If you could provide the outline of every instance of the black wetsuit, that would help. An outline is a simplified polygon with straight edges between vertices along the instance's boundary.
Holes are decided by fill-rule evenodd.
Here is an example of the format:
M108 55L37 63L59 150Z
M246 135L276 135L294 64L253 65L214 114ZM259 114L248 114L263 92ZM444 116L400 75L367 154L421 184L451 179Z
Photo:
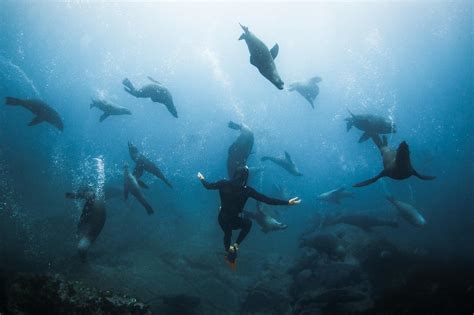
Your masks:
M239 216L243 209L248 198L252 198L270 205L288 205L288 201L268 197L258 192L254 189L248 186L236 185L234 181L223 180L213 183L202 180L202 183L206 189L219 190L221 201L221 209L218 218L219 224L224 232L224 242L225 250L227 251L231 243L232 230L241 229L238 237L235 243L240 244L249 232L251 228L252 222L247 218L242 218Z

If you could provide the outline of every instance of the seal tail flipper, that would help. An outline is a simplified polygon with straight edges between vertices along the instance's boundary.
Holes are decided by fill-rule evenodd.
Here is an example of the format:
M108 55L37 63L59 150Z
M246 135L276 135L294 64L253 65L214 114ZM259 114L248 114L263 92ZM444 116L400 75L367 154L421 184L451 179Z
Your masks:
M358 142L359 143L361 143L367 141L370 137L371 139L371 135L369 134L370 133L364 132L360 138Z
M30 123L29 122L28 126L33 126L41 123L45 120L41 117L39 116L35 116L37 117L34 117Z
M277 43L270 49L270 53L273 59L274 61L278 55L279 51L279 46Z
M415 170L413 170L413 175L423 180L433 180L437 177L436 176L424 175L420 174Z
M147 202L143 196L136 196L136 197L139 202L146 210L148 214L149 215L150 215L154 213L153 209L149 203Z
M242 126L241 125L236 123L232 121L229 121L228 126L230 128L236 130L241 130Z
M7 105L11 105L15 106L18 105L22 105L24 104L24 100L18 99L19 98L9 97L5 97L5 104Z
M91 99L90 109L95 108L93 107L98 107L98 103L100 103L100 100L92 98Z
M353 124L353 118L346 118L346 132L347 132L352 128Z
M99 121L102 122L108 117L111 115L107 113L103 113L100 118Z
M353 187L361 187L369 185L374 183L379 179L384 176L383 170L381 173L380 173L376 176L372 178L358 183L353 185Z
M122 82L122 83L124 86L124 90L130 94L134 96L136 96L136 90L132 83L131 82L128 78L125 78Z
M166 107L169 112L170 113L171 113L173 117L178 118L178 114L175 106L172 101L171 103L167 104L165 104Z

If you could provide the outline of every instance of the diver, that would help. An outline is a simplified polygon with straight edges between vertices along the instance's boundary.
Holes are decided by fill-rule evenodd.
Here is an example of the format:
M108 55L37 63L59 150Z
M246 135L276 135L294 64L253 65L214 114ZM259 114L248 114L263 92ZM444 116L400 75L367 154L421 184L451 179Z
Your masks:
M246 201L250 198L263 202L270 205L294 205L298 204L302 201L297 197L287 200L276 199L268 197L258 192L251 187L247 186L247 181L249 174L248 166L236 168L232 180L221 180L214 183L210 183L206 181L204 176L199 172L197 176L205 188L209 190L219 190L221 205L218 220L220 226L224 233L224 247L227 254L226 259L230 266L235 270L237 254L239 246L251 229L252 223L250 219L241 217ZM231 245L232 230L236 230L241 229L235 244Z

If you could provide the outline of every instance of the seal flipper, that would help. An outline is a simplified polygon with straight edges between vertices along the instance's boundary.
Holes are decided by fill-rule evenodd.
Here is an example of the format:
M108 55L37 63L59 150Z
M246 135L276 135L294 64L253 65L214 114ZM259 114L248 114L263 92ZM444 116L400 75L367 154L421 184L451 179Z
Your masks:
M124 86L124 90L130 94L136 97L137 97L137 92L135 88L131 82L128 78L125 78L122 82L122 83Z
M285 159L292 164L293 164L293 162L290 155L287 151L283 152L285 153Z
M149 76L146 77L152 82L160 85L161 85L161 82L160 82Z
M371 135L369 134L370 133L364 132L360 138L358 142L359 143L361 143L367 141L370 137L371 139Z
M103 122L106 118L110 116L110 114L106 112L104 112L101 116L99 120L101 122Z
M34 117L30 123L29 122L28 126L32 126L42 123L44 121L45 121L42 117L38 116L37 116L35 117Z
M416 170L412 169L412 175L413 175L423 180L433 180L437 177L435 176L425 175L419 174Z
M274 61L277 56L279 51L279 46L280 45L276 44L270 49L270 53L272 56L272 57Z
M385 175L384 171L382 171L376 176L372 178L365 181L363 181L353 185L353 187L361 187L369 185L375 182L382 177L386 176Z
M139 202L146 210L149 215L153 214L154 212L150 204L146 201L144 197L140 194L141 195L136 195L135 197Z

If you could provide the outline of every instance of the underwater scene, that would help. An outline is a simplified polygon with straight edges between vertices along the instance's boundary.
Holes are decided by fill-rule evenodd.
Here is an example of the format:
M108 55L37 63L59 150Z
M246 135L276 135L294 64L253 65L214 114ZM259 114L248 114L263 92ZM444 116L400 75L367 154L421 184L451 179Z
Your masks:
M473 1L209 1L0 1L0 314L470 314L474 313L474 186Z

